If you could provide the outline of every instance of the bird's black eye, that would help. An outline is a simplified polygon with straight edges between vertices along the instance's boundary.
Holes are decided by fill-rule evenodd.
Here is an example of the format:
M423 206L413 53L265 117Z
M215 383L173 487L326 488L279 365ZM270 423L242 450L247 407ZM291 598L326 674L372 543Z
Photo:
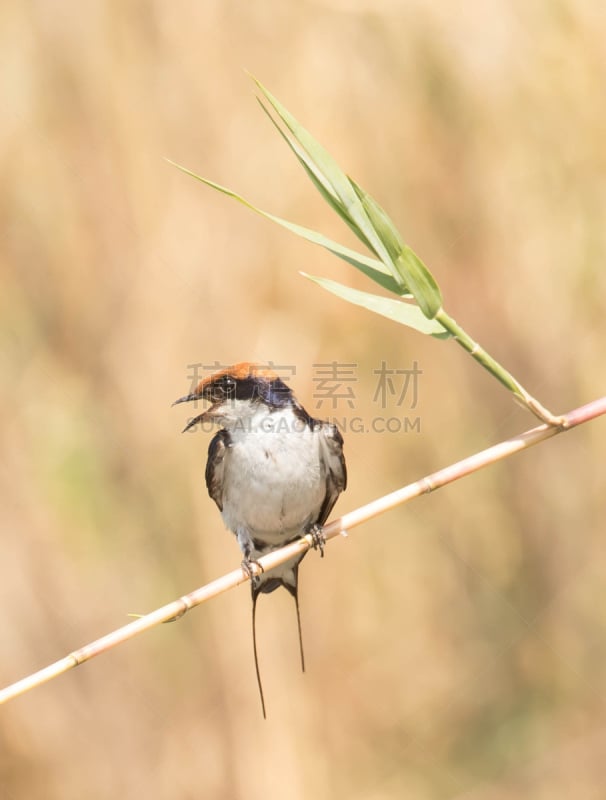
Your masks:
M218 384L223 396L229 398L234 397L235 393L236 382L234 378L228 375L226 375L221 377Z

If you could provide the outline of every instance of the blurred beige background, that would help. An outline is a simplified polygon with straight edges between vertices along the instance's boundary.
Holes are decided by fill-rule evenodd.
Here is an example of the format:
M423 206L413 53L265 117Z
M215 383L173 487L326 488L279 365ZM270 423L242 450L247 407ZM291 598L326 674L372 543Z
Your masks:
M240 556L203 484L208 434L180 435L189 410L170 403L190 389L190 365L258 359L297 367L291 383L308 410L322 416L420 418L420 432L345 433L350 483L336 510L344 512L535 423L457 345L432 340L341 303L298 275L300 269L370 289L355 271L174 170L164 156L240 191L263 207L353 244L349 234L324 205L258 108L245 68L258 76L384 206L441 282L449 312L553 411L566 411L604 393L606 209L606 11L595 1L430 3L408 0L285 2L31 2L0 7L1 427L0 684L6 684L238 565ZM600 420L375 521L329 547L324 561L310 554L301 569L301 604L309 673L299 675L294 609L286 592L261 599L259 607L259 643L269 719L261 718L251 652L249 591L244 586L4 706L0 714L0 798L56 799L306 798L512 800L516 798L602 798L606 737L606 560L603 547L605 422ZM314 364L355 364L355 407L317 403ZM373 401L381 361L398 370L420 364L419 397L415 410L391 396L382 410Z

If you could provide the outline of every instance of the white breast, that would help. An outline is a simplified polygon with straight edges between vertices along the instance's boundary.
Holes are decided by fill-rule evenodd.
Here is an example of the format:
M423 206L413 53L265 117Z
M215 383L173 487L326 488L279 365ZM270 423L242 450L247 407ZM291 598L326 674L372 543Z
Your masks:
M261 540L268 545L278 545L300 534L317 519L325 498L326 486L326 468L322 461L319 437L323 435L319 429L313 431L296 417L292 410L287 408L269 414L262 409L240 427L230 428L231 443L225 455L223 491L223 518L227 527L238 535Z

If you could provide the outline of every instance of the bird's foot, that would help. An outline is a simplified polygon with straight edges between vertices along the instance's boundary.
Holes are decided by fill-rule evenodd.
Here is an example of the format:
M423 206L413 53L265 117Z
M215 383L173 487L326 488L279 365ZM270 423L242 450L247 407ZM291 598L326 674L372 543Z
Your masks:
M248 577L253 587L257 586L260 580L260 574L264 573L264 568L262 566L257 560L249 558L244 558L241 563L241 568Z
M322 558L324 557L324 546L327 540L322 527L316 524L309 530L312 540L312 546L314 550L319 550Z

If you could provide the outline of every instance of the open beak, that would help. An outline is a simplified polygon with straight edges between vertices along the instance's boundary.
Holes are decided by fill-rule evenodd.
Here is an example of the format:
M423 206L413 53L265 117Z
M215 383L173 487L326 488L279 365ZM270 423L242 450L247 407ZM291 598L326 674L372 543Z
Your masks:
M182 403L186 402L190 402L190 401L203 399L203 395L194 393L182 397L173 402L172 406Z
M186 432L195 426L199 422L203 422L206 417L206 411L196 417L191 419L183 430L182 433Z
M222 411L223 403L220 401L214 404L209 408L199 415L191 419L182 432L186 432L200 422L214 422L218 417L222 416ZM189 399L202 399L198 396L193 395L186 398L182 398L172 405L180 402L184 402Z

